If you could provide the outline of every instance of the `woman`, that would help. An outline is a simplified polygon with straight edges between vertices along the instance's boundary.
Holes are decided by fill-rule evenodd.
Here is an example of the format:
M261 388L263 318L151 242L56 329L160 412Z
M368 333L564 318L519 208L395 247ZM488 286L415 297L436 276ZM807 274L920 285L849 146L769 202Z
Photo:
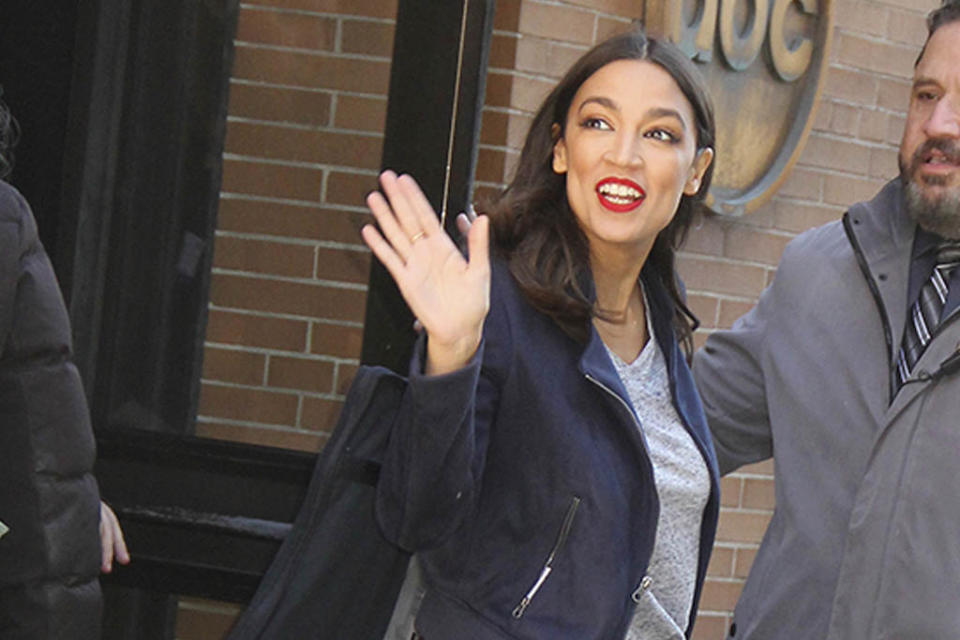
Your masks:
M714 137L713 110L690 62L674 46L633 32L598 45L575 64L541 106L526 140L515 179L486 215L477 219L468 233L469 263L460 256L412 178L384 172L380 179L386 198L375 192L366 200L381 229L365 226L362 237L390 272L425 331L413 358L409 387L395 425L378 488L378 518L386 536L417 554L428 586L415 621L416 634L428 640L531 638L612 639L689 637L716 525L718 481L713 450L680 343L690 348L693 319L679 294L673 256L709 186ZM492 229L495 258L488 261L488 238Z

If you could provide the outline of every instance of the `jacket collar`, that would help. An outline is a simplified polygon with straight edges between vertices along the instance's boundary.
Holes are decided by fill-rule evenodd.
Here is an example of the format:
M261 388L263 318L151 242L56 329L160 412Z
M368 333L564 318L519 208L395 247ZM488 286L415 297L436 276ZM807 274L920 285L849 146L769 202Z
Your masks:
M906 319L908 281L912 248L916 225L904 211L901 180L897 178L887 183L871 201L856 204L847 212L845 225L854 248L879 299L880 306L890 332L889 343L891 363L895 360Z
M666 362L670 385L672 392L675 386L678 351L675 338L672 317L672 305L667 291L653 272L648 262L641 272L640 279L643 284L655 338ZM617 394L629 404L629 397L610 359L604 343L591 323L589 339L579 362L579 370L583 374L593 378ZM586 296L591 302L595 302L596 294L592 274L587 271L579 276L578 283Z

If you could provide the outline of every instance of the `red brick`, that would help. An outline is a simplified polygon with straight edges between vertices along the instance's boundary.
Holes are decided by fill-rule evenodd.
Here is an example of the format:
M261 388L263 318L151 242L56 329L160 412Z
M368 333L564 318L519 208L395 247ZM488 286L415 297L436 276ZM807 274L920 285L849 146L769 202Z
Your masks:
M479 142L483 144L498 146L502 146L506 144L509 119L509 113L484 109L481 115L482 121Z
M720 300L718 327L726 329L732 327L733 323L753 308L754 303L727 299Z
M517 43L515 68L522 71L550 76L557 78L561 77L587 50L587 45L576 45L551 41L534 37L524 37Z
M770 514L745 513L727 510L721 512L716 539L729 542L738 542L759 543L765 532L770 519Z
M708 216L697 226L691 229L682 248L683 253L687 253L712 256L719 256L723 255L724 237L724 230L728 223L726 219L715 216Z
M840 32L836 34L834 41L836 59L845 64L873 72L909 78L913 76L913 64L917 51L915 47L892 43L882 42L857 36L852 34Z
M329 18L300 13L294 14L271 11L255 10L248 6L242 6L240 11L236 37L237 41L307 49L333 51L336 37L336 21Z
M878 81L875 75L863 71L844 68L831 67L828 71L824 82L823 97L837 98L871 107L877 102Z
M821 168L826 168L853 173L865 173L868 165L870 148L849 138L829 138L815 132L809 136L805 149L801 155L801 163L815 165Z
M731 227L726 233L725 257L748 261L760 262L773 266L778 264L784 249L793 236L759 231L744 227Z
M886 139L888 128L888 113L879 110L863 109L860 114L860 121L857 133L860 138L875 141L882 141Z
M337 366L336 381L336 391L338 394L345 395L349 389L359 368L358 366L344 363L339 363Z
M775 489L773 480L765 478L744 478L743 505L744 508L755 509L773 509L775 505Z
M701 292L706 291L752 297L759 295L765 284L765 271L759 267L730 262L686 257L678 263L678 269L689 290Z
M757 548L745 548L741 547L736 550L734 565L734 573L735 577L743 578L747 577L755 559L757 552Z
M329 433L333 431L343 405L343 401L311 397L304 397L301 418L301 426L306 429Z
M776 202L776 227L782 230L799 233L840 218L848 205L844 206L839 206L819 204L808 204L782 200Z
M230 85L229 114L233 116L284 123L291 123L321 126L329 124L331 108L331 94L324 92L287 88L278 88L244 84L235 82Z
M383 143L382 136L312 130L275 125L233 121L228 124L225 145L226 152L244 156L280 160L338 165L368 169L378 169Z
M899 174L898 155L898 149L886 148L872 148L871 153L869 171L870 176L885 182L891 179ZM874 193L880 189L878 184L874 190Z
M296 418L298 401L295 395L277 393L247 388L221 386L203 383L201 389L199 415L219 418L279 425L292 425Z
M730 548L717 547L715 546L712 553L707 570L707 575L714 577L732 577L733 573L733 565L734 549Z
M511 107L511 103L512 87L515 75L510 74L492 69L488 71L486 82L485 102L487 106L504 107Z
M711 328L715 326L718 306L718 301L717 297L694 294L687 296L687 305L698 319L703 327Z
M222 191L228 193L246 194L306 201L315 201L319 198L322 174L320 170L310 168L274 165L241 160L224 159Z
M601 42L612 37L629 31L635 27L633 21L617 18L612 18L604 16L598 16L597 20L596 37L596 42ZM634 2L634 7L640 7L642 3Z
M233 312L214 309L209 311L206 338L207 342L241 345L288 351L303 352L306 348L306 340L308 323L304 321Z
M363 331L361 327L346 326L324 323L314 323L312 328L311 341L311 349L312 353L344 358L351 358L358 359L360 355L362 346Z
M338 95L337 99L335 119L335 126L339 128L357 130L378 133L384 133L387 105L386 99L345 95ZM375 158L379 162L380 154Z
M497 0L495 4L494 23L494 29L498 30L515 31L519 28L520 12L522 0Z
M477 180L489 182L504 182L506 153L502 150L481 146L478 150L476 170L475 175Z
M239 46L235 49L234 77L293 86L323 88L365 93L386 94L389 83L389 61L330 56L295 51L277 50Z
M695 621L693 630L691 640L725 640L730 621L729 617L712 613L700 613Z
M488 68L498 69L510 71L516 68L517 53L519 41L515 34L494 33L491 38L491 42L488 65Z
M721 506L728 507L736 507L740 506L741 495L742 479L735 476L728 476L721 479L721 484L720 488L721 496Z
M886 34L889 18L889 9L871 2L856 1L858 2L838 2L834 4L835 10L835 24L847 31L855 31L875 36L882 36Z
M551 81L526 77L518 76L513 79L512 86L512 92L510 97L509 106L519 109L535 113L545 98L553 88L555 83Z
M211 302L217 306L238 309L252 310L327 319L357 321L363 319L366 295L364 291L307 283L268 280L238 275L214 274L211 286Z
M315 277L322 280L338 281L356 283L366 283L369 277L371 254L365 251L356 251L337 249L316 248L317 268Z
M823 173L808 170L800 168L794 168L781 185L777 195L815 201L819 201L822 195Z
M233 349L225 349L206 346L203 355L203 371L202 375L204 379L250 385L263 385L266 355Z
M905 114L909 105L910 92L912 84L912 74L909 78L897 79L886 77L878 77L878 86L877 107L891 110Z
M214 267L266 274L306 278L312 277L314 270L314 248L307 245L275 242L231 237L220 234L215 238Z
M732 610L740 596L743 588L743 582L739 581L721 581L712 579L705 582L700 603L700 608L716 611Z
M336 171L330 171L328 177L325 198L325 202L331 204L338 204L354 206L365 206L365 196L377 188L377 175L352 173Z
M891 19L888 24L887 35L891 40L914 46L918 54L923 43L927 36L927 30L925 16L914 12L891 10Z
M388 57L392 56L394 41L394 25L392 24L347 19L342 22L341 46L344 53L349 53Z
M218 226L220 230L304 239L325 240L362 245L360 230L365 223L372 222L372 216L367 213L322 208L314 206L306 206L230 198L223 198L220 202L218 216Z
M315 432L299 431L288 429L270 429L221 423L213 421L198 422L196 435L209 438L304 451L314 453L321 450L327 439L327 434Z
M845 209L857 202L872 199L882 186L885 180L854 177L849 176L828 174L825 178L824 185L824 202L837 205ZM832 219L838 216L834 213L825 214ZM894 151L893 163L896 163ZM872 149L871 154L877 151Z
M270 358L267 384L271 387L287 389L295 389L314 392L331 392L333 383L334 364L328 361L304 358L274 356Z
M530 0L526 0L522 3L520 11L519 29L522 33L552 39L583 44L592 44L595 18L593 14L587 11L556 5L550 5Z

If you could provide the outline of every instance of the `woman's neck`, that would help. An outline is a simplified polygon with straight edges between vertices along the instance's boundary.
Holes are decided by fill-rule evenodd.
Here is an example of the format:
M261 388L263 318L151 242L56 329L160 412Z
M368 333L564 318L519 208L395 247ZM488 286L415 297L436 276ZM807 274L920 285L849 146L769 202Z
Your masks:
M590 261L596 292L596 302L599 314L594 320L594 325L605 344L625 362L633 362L648 340L648 336L643 296L639 283L639 277L643 264L634 257L633 260L615 260L613 255L605 254L602 259Z

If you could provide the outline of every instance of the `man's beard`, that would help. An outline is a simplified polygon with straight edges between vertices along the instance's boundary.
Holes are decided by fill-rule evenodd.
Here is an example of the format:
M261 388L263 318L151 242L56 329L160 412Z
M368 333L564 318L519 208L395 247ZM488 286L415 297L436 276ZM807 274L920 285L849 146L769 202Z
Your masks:
M904 200L906 212L921 228L952 240L960 240L960 185L945 189L938 195L932 195L925 192L925 186L938 187L946 187L951 176L927 176L921 185L913 179L925 156L934 149L939 151L946 156L945 160L957 164L960 160L960 145L941 139L930 139L918 147L912 156L908 167L904 167L902 159L900 163L901 178L904 188Z

